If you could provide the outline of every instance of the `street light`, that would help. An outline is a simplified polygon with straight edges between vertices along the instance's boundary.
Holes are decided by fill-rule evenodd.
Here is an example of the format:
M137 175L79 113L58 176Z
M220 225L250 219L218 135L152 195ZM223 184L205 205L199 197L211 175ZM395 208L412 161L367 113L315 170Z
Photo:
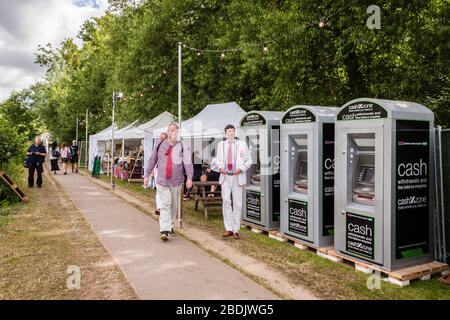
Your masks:
M114 191L115 186L114 183L114 139L115 119L115 106L116 100L118 100L122 99L124 95L123 94L122 92L114 92L113 90L112 100L113 104L112 113L112 137L111 156L112 160L111 169L111 187Z

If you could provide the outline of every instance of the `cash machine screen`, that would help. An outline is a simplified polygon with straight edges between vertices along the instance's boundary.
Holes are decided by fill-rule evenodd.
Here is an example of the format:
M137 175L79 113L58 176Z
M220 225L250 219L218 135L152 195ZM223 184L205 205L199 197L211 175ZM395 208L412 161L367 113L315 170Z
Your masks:
M307 176L307 161L303 160L301 161L300 162L300 167L298 173L298 177L302 177L306 178Z
M307 161L305 160L299 159L298 163L297 164L298 169L297 174L294 181L294 192L305 194L307 193L308 186L307 171Z
M367 154L363 153L357 157L356 166L356 170L354 171L353 184L353 202L366 205L373 206L375 197L375 179L374 154Z
M359 174L358 181L359 182L365 183L373 185L375 181L374 168L372 167L366 166L362 166L362 167Z

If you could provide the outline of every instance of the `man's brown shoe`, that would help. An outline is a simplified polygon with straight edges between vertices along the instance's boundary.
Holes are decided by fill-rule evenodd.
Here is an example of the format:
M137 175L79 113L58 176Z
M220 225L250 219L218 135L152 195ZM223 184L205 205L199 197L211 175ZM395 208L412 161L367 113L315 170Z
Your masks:
M227 231L223 233L222 237L226 238L227 237L233 236L233 232L229 231Z
M234 232L233 238L237 240L241 239L240 238L240 236L238 232L236 232L235 234Z

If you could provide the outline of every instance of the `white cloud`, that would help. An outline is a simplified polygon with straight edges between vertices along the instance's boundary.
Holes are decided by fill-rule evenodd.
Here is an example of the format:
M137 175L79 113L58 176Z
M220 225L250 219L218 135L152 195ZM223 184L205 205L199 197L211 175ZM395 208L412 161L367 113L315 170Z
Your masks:
M88 1L72 0L26 0L14 1L0 0L0 102L8 97L12 90L19 90L28 86L40 79L44 75L44 70L37 67L34 63L35 53L39 45L51 43L53 47L58 47L61 41L70 37L75 38L79 31L84 21L91 17L103 15L107 7L107 0Z

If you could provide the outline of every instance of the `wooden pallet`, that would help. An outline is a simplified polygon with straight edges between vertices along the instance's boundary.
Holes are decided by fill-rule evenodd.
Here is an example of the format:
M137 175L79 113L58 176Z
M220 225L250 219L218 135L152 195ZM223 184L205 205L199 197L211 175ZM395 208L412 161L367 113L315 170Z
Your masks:
M277 229L263 227L253 223L242 220L241 223L244 227L253 232L261 234L263 233L267 235L268 235L269 232L274 231Z
M28 202L29 198L28 197L21 189L12 179L12 178L7 175L6 172L0 170L0 177L3 182L15 193L20 200L24 202Z
M379 266L364 262L352 257L336 252L331 246L326 248L319 248L317 254L321 256L337 262L345 262L354 265L356 271L365 272L363 273L370 274L376 272L382 276L386 277L386 281L403 287L409 285L411 280L421 279L422 280L429 280L433 274L445 274L449 272L449 267L447 264L435 261L421 264L396 270L390 271Z
M440 279L440 280L442 283L450 285L450 274L446 274L448 275L443 275L445 276Z
M318 247L312 243L284 234L283 235L284 239L285 238L296 247L302 250L307 250L312 251L320 255L318 251Z

